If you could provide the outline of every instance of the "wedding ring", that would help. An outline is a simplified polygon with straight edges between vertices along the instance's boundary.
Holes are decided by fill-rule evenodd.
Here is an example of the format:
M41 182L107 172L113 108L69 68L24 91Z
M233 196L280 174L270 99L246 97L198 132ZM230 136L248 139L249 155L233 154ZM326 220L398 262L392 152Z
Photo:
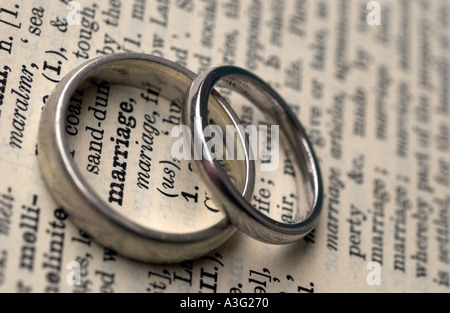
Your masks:
M266 115L273 119L273 123L280 126L294 154L294 159L301 171L301 178L305 187L305 196L309 205L306 216L291 223L281 222L271 218L254 208L248 199L243 198L230 181L220 164L209 151L205 150L203 158L197 158L195 162L197 170L212 192L224 205L224 209L233 224L239 229L255 239L272 244L281 244L293 242L304 236L314 228L317 223L322 204L322 184L320 172L316 158L311 145L303 129L298 120L283 100L271 87L258 77L243 69L232 66L223 66L210 69L198 76L193 82L185 98L185 104L182 118L190 130L193 138L199 138L200 142L191 149L192 155L197 154L199 149L207 144L207 139L204 134L204 130L208 125L208 99L213 88L217 84L235 91L248 99Z
M109 83L138 87L153 86L160 89L159 94L169 100L182 102L185 93L196 75L182 66L164 59L149 55L137 53L119 53L104 56L91 60L77 67L62 79L49 97L42 113L38 137L39 160L43 176L50 191L56 202L65 209L75 224L85 231L99 243L123 255L142 261L162 263L183 261L201 256L217 247L230 237L235 229L225 217L215 224L207 228L187 233L162 232L139 224L113 208L93 190L73 160L69 150L65 131L69 102L75 91L82 90L105 81ZM253 191L254 181L254 165L247 155L245 161L235 163L238 180L237 184L244 198L249 199ZM210 108L218 124L239 124L239 119L219 94L214 92ZM142 208L152 210L150 203L141 203ZM244 137L239 135L240 142L244 146Z

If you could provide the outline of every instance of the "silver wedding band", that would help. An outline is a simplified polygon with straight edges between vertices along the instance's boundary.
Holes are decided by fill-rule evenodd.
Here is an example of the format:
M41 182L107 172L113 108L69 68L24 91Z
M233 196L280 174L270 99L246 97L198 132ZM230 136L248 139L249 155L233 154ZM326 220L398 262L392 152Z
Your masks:
M243 198L233 185L217 160L210 155L206 155L201 159L196 161L196 167L206 184L224 205L225 211L232 224L236 226L239 230L256 239L270 244L281 244L293 242L306 235L316 226L322 204L322 183L317 160L305 132L297 119L280 96L266 83L258 77L244 69L232 66L223 66L207 70L196 78L191 85L185 101L183 119L185 124L190 128L192 137L201 138L202 142L192 148L192 156L196 153L194 149L206 145L206 139L202 132L208 125L208 102L209 96L215 85L219 84L239 93L248 99L264 113L272 118L274 123L280 126L288 140L290 146L294 153L294 159L302 173L301 177L306 188L305 196L301 190L299 194L307 198L309 208L302 208L308 212L307 216L292 223L286 223L275 220L258 211L247 199Z
M197 231L180 234L159 231L137 224L128 217L116 211L96 194L83 176L71 157L65 133L65 120L71 96L74 92L105 81L109 83L141 87L150 85L161 89L160 95L170 100L178 99L181 103L185 93L196 75L182 66L164 59L149 55L137 53L119 53L100 57L89 61L76 68L63 78L49 97L42 113L39 131L38 145L40 166L47 185L56 202L65 209L76 225L88 233L99 243L124 255L141 261L161 263L176 262L195 258L205 254L217 247L229 238L236 230L225 217L210 227ZM224 124L239 125L239 120L223 98L215 92L212 98L211 109L216 112L216 120L222 119ZM246 156L244 168L239 169L241 176L242 197L249 199L253 191L254 179L254 163ZM150 205L142 204L143 209L151 209ZM240 141L244 145L244 137L239 136Z

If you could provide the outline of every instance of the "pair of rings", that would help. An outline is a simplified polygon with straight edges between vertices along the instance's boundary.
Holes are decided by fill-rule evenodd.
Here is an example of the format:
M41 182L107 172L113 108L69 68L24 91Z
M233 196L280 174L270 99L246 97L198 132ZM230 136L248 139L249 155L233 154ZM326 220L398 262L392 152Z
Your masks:
M65 209L76 225L91 235L97 242L126 256L143 261L161 263L175 262L195 258L205 254L217 247L230 237L236 228L254 238L267 243L280 244L292 242L304 236L316 226L322 202L322 183L316 158L305 133L299 122L283 100L273 89L258 77L243 69L231 66L224 66L211 69L198 76L180 65L158 57L137 53L118 53L100 57L89 61L76 68L63 78L51 94L42 113L39 131L39 160L44 179L55 201ZM208 143L203 132L209 121L208 114L214 111L223 124L239 125L239 119L226 101L212 88L218 84L233 90L247 98L265 113L271 115L280 127L293 151L294 159L301 171L301 177L306 186L305 190L309 213L305 218L288 223L277 221L256 210L250 202L254 185L254 165L246 149L244 169L238 169L243 175L235 187L219 161L209 155L195 161L196 169L208 190L222 205L226 217L210 227L185 234L168 233L142 226L115 210L91 188L72 159L65 133L65 123L70 99L75 91L103 82L140 87L151 85L160 89L160 95L168 99L184 98L182 121L188 126L193 137L201 138L202 144ZM239 139L244 146L246 141L244 134L238 133Z

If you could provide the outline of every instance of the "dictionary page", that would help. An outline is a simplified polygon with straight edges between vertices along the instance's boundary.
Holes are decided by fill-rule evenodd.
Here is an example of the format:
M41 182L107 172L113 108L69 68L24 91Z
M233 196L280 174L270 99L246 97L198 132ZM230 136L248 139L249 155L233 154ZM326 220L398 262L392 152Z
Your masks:
M450 2L443 1L208 0L170 1L166 0L1 1L0 10L0 292L285 292L294 293L341 292L450 292L450 119L449 92ZM134 261L100 245L74 223L52 197L39 170L37 138L41 113L51 92L64 75L87 60L107 54L128 51L152 54L176 62L197 73L222 64L236 65L250 70L265 80L280 93L304 126L319 160L324 186L323 208L317 227L303 239L291 244L278 246L261 243L238 231L223 244L202 257L177 264L161 265ZM196 175L191 162L174 160L170 155L171 129L179 123L182 103L161 97L152 86L141 89L104 83L73 95L66 121L66 132L72 156L91 187L117 210L137 223L163 231L181 233L206 227L224 218L218 202ZM256 185L251 201L258 210L285 221L292 219L295 209L305 199L295 184L300 173L294 165L289 147L283 144L277 172L270 174L259 172L260 160L256 162ZM219 87L245 125L264 125L265 119L253 104ZM125 183L120 197L111 192L113 183ZM119 152L122 168L115 167L114 158ZM118 131L127 122L127 130Z

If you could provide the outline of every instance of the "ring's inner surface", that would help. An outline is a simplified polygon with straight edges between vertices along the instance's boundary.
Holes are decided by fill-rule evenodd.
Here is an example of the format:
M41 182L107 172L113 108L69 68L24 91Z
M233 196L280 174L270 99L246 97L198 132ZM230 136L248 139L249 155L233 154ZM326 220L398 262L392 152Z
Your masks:
M192 80L176 70L149 62L134 60L111 63L93 70L78 86L78 90L74 92L66 109L62 126L68 149L79 171L98 196L115 210L132 221L141 225L161 232L182 234L203 230L219 223L226 223L225 216L213 195L208 194L199 176L195 174L192 161L180 160L182 155L190 157L190 148L184 140L183 136L191 137L188 129L172 137L172 133L179 124L183 97ZM243 191L247 176L245 159L227 163L228 174L238 190ZM234 122L214 97L210 97L209 112L211 119L223 129Z
M317 191L317 187L314 183L315 170L311 168L311 161L308 157L310 153L292 125L292 120L280 104L279 99L273 97L265 91L264 85L257 83L245 75L230 74L221 78L216 85L222 95L227 94L226 89L233 91L233 99L229 102L245 125L268 126L267 139L262 139L258 144L262 143L262 149L272 149L272 160L264 159L264 153L260 151L252 151L255 155L255 187L253 196L250 202L256 209L256 211L282 224L297 224L307 219L311 214L317 200L314 196ZM272 126L279 126L278 146L275 141L277 140L270 131ZM269 161L273 161L273 166L268 166ZM238 96L239 101L232 101Z

